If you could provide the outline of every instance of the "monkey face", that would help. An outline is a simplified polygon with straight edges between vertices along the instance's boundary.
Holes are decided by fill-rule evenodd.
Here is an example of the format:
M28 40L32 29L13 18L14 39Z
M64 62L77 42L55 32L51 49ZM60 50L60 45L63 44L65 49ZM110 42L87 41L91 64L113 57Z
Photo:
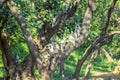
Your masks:
M75 28L75 31L80 31L81 29L81 28L78 24Z
M48 50L52 48L53 48L52 44L49 44L44 47Z
M53 50L53 45L51 44L49 44L45 46L45 49L50 53L51 53L55 50Z

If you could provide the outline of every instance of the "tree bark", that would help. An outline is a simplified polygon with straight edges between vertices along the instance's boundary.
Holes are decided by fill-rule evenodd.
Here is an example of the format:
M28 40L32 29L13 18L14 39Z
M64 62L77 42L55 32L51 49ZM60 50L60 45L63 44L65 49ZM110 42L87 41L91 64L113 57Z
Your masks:
M8 80L29 80L27 79L33 80L37 80L35 77L33 69L32 60L31 58L26 57L25 61L20 64L16 63L16 59L12 56L11 50L8 39L6 34L1 32L0 37L0 42L1 46L0 44L2 52L2 56L6 72L5 78L3 79Z
M113 62L113 59L112 58L106 50L102 48L103 54L105 55L109 62Z
M41 75L43 80L52 80L53 72L49 70L45 69L42 69L41 71Z
M39 53L39 51L36 45L30 31L24 19L23 18L20 14L19 10L18 9L13 0L9 0L7 1L7 4L11 12L12 12L13 15L13 14L19 25L20 25L20 27L23 33L25 39L29 49L29 50L35 63L36 63L36 60L38 59L38 53ZM40 60L38 62L40 63ZM39 59L40 59L40 58Z
M111 16L112 10L113 10L115 5L117 1L118 0L113 0L113 1L109 9L108 10L107 19L105 23L105 25L101 33L100 34L91 44L86 50L83 57L81 58L83 59L78 60L77 66L74 74L73 79L78 80L80 69L81 71L81 67L84 62L89 54L96 45L97 45L97 47L101 48L101 46L103 46L105 44L109 43L113 37L114 36L107 36L106 33L109 23L109 21ZM88 10L90 13L92 18L92 12L93 12L91 8L95 9L93 8L96 6L91 5L91 3L95 4L94 1L90 0L89 1L89 5Z
M65 59L61 59L60 64L60 74L63 78L65 76L64 73L65 68L64 70L65 67Z
M85 78L89 75L92 64L93 63L95 58L96 58L98 54L98 50L95 50L92 55L90 61L89 61L87 66L86 69L84 77Z
M119 59L117 66L114 68L113 73L114 74L120 74L120 61Z

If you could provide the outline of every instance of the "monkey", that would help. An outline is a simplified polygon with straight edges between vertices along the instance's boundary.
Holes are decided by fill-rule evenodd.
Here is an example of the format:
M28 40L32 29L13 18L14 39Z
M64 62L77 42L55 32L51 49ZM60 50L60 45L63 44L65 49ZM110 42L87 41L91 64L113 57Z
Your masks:
M14 58L15 58L15 63L18 64L19 58L18 54L17 56L16 54Z
M51 55L53 51L53 47L52 44L48 44L40 51L42 60L43 65L47 64L45 63L49 64L49 60Z
M50 42L49 44L45 46L45 50L49 53L48 54L52 55L54 51L53 46Z
M50 61L50 54L47 54L49 53L45 51L42 55L42 62L45 67L46 63L48 66L50 64L49 59Z
M60 45L60 49L62 53L63 51L63 50L66 44L66 40L63 34L62 35L61 33L60 38L61 39L59 43Z
M109 53L110 57L112 57L113 59L113 54L110 49Z
M75 36L73 32L72 31L69 37L69 42L71 42L74 47L75 45Z
M81 29L81 28L78 24L75 26L75 29L74 34L76 40L80 35Z
M60 49L60 45L56 42L52 42L54 52L53 50L54 55L55 54L58 53Z

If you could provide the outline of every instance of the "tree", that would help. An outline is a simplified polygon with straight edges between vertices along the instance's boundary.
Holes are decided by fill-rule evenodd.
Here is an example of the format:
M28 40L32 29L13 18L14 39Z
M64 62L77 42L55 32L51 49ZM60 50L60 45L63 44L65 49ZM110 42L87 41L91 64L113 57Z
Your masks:
M5 80L29 80L27 79L33 80L37 80L37 79L34 73L34 67L36 66L43 80L52 80L52 76L57 66L60 62L60 60L62 60L64 65L64 61L71 53L73 51L79 47L80 45L84 43L88 36L88 30L90 26L94 11L96 10L96 5L95 7L96 1L94 0L88 0L88 5L86 10L84 16L81 27L78 25L73 28L68 27L68 29L75 29L68 35L67 33L67 38L65 38L65 36L63 32L65 32L63 28L67 28L63 25L68 24L65 22L75 15L76 12L80 3L80 0L76 0L73 4L71 0L66 0L66 3L69 3L68 7L67 7L61 11L63 12L58 13L57 17L52 9L55 8L56 12L61 7L57 4L61 4L60 1L54 1L45 0L47 1L39 0L41 1L35 0L37 1L31 0L27 2L31 4L29 5L31 9L29 11L27 15L22 15L22 13L25 10L21 3L23 2L21 1L5 0L1 0L3 1L0 1L0 8L4 11L0 14L3 14L0 19L1 20L0 35L0 48L2 52L2 56L6 73ZM13 15L18 24L17 24L20 28L22 32L19 34L23 34L26 43L29 51L29 53L22 62L18 63L18 55L15 57L13 56L10 43L9 35L7 35L7 30L5 30L9 27L6 27L8 21L11 17L7 16L12 14ZM102 31L100 35L93 41L93 45L88 52L91 52L92 48L97 44L101 45L97 47L100 47L109 40L111 41L111 39L116 32L115 33L107 35L106 36L106 31L110 21L110 15L108 14L107 20L105 26ZM80 67L83 64L79 64L79 60L77 65L75 73L73 77L74 78L78 80L80 69L79 65ZM32 25L36 25L36 35L34 35L38 38L33 37L29 26L34 26ZM30 19L31 21L28 25L27 22L24 18L24 17L29 14L32 15ZM111 14L112 11L117 0L113 0L113 4L110 10L110 14ZM58 39L61 41L56 41L56 34L58 38L60 36L62 36ZM11 30L15 29L12 25ZM25 6L28 6L26 0L25 0L26 2ZM85 57L82 63L84 62L86 58ZM21 5L21 8L17 7ZM39 5L43 5L40 8ZM35 23L39 22L39 25ZM47 11L42 11L42 10L46 10ZM32 21L32 19L36 19L34 20ZM42 12L41 13L41 14L38 13ZM77 22L80 23L80 21ZM101 42L98 41L101 40ZM24 7L27 8L29 7ZM49 15L46 14L48 13Z

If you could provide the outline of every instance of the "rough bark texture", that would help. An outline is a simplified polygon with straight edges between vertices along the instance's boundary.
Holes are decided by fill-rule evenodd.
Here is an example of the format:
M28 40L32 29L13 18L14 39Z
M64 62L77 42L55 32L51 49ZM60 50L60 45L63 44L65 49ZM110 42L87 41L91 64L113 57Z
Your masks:
M82 25L84 30L85 28L85 32L86 32L90 24L92 18L93 12L94 12L96 7L95 4L95 0L89 0L88 6L89 5L84 16L83 24ZM79 60L77 66L76 71L75 69L75 73L73 77L74 79L78 80L80 70L81 66L86 58L84 57L82 58L84 59ZM88 34L87 32L86 35ZM85 56L87 55L83 55ZM89 50L88 51L89 53Z
M114 74L120 74L120 60L119 60L117 65L113 71Z
M109 62L113 62L113 59L112 58L106 50L102 48L103 53L107 58Z
M61 59L60 64L60 74L63 78L64 76L65 65L63 64L65 64L65 60L63 59Z
M89 74L90 73L90 69L92 65L92 63L93 63L95 58L96 58L98 54L98 50L97 50L95 51L94 51L92 55L90 60L87 65L84 77L86 78Z
M7 4L10 9L12 13L16 19L18 23L19 24L25 38L27 44L30 52L34 61L36 61L39 51L37 48L37 47L33 39L30 31L25 21L20 14L20 13L15 5L15 4L13 0L9 0L8 2L7 0Z
M10 47L8 39L6 34L5 33L1 33L0 36L0 41L2 53L3 60L6 71L6 74L4 79L7 80L28 80L28 79L32 80L36 80L34 74L33 70L33 66L29 64L32 64L32 60L28 60L28 58L26 58L26 61L21 63L22 64L17 64L16 61L16 59L12 56Z

